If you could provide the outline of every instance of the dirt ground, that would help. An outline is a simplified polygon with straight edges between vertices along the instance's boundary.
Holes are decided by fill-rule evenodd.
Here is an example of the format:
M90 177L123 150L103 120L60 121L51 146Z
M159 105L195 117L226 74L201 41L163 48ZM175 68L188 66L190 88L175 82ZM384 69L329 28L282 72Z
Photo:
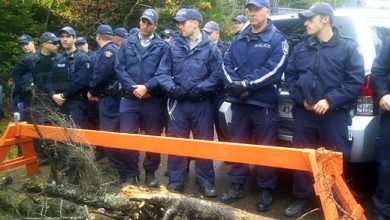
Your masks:
M278 186L275 192L275 201L272 209L265 213L257 213L255 206L257 198L257 191L254 178L250 178L246 187L247 195L246 197L232 203L231 206L259 215L259 219L288 219L283 216L283 211L292 201L291 191L292 179L292 173L288 170L279 170L279 177ZM41 183L47 180L49 173L49 166L44 166L40 168L40 173L31 175L27 175L24 167L22 167L0 173L0 177L8 175L14 179L12 187L17 190L24 182L30 182ZM371 195L373 190L371 186L362 186L356 183L357 180L348 180L353 186L351 187L356 199L363 204L368 219L372 219L372 208ZM102 174L103 183L110 192L119 192L122 187L114 181L117 179L116 171L110 165L109 161L106 158L98 161L98 167ZM219 196L229 187L228 174L230 165L220 161L215 161L216 186ZM191 196L203 198L195 183L194 160L191 164L191 168L186 181L186 186L184 193ZM160 168L157 172L158 177L163 186L167 186L168 180L164 175L166 168L167 156L163 154ZM317 200L316 205L311 213L307 214L303 219L323 219L322 211L319 203ZM0 219L13 219L15 216L4 215L0 209ZM141 168L141 184L144 183L143 171ZM208 200L218 202L218 197Z

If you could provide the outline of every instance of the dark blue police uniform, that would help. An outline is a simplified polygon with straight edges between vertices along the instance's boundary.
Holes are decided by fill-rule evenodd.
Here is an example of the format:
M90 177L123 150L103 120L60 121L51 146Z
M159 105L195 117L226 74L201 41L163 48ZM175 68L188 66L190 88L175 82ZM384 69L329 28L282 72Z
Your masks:
M91 80L89 93L93 96L99 97L98 107L99 113L99 128L104 131L119 132L119 109L120 95L119 84L115 72L115 64L118 50L113 42L107 42L103 47L97 50L94 56L93 71ZM124 171L122 157L127 151L115 149L105 149L106 154L113 166L122 177Z
M222 75L221 69L222 63L222 57L216 45L210 41L206 33L202 32L200 41L192 50L186 40L183 36L174 37L170 43L170 49L164 56L160 64L157 74L158 81L169 97L167 105L169 117L168 126L168 136L173 137L188 138L192 129L194 139L213 140L213 119L211 94L215 92L221 79ZM187 158L175 156L168 156L168 171L169 181L168 188L178 191L183 191L185 175L187 167ZM196 173L198 185L202 187L214 187L214 172L212 160L196 159Z
M218 138L219 141L226 142L230 140L230 137L222 132L222 130L220 122L218 119L219 115L219 110L224 101L226 100L227 96L227 91L222 78L221 78L221 82L219 87L215 93L213 99L213 110L215 127ZM222 55L223 58L224 56L230 45L230 44L231 43L220 40L217 42L217 46Z
M120 131L128 133L139 133L141 129L148 135L153 135L160 136L163 130L163 119L164 115L163 98L157 81L155 75L157 69L164 52L168 46L162 39L155 35L150 40L150 44L145 47L141 45L139 34L134 34L124 40L118 54L117 62L115 67L118 79L122 87L122 98L120 102ZM124 175L131 177L139 176L140 173L138 164L139 160L139 151L128 151L123 158L123 162L126 166ZM160 162L160 154L146 152L143 164L143 166L147 173L153 173L158 169ZM143 85L147 88L150 98L144 99L140 99L133 95L133 85Z
M71 117L77 125L83 128L87 128L87 114L88 100L86 96L89 86L90 76L91 78L92 65L89 57L83 52L77 50L69 54L64 52L59 58L57 62L55 63L52 71L48 78L47 87L47 92L50 97L55 94L62 93L65 99L64 105L59 107L61 112Z
M341 37L335 28L333 37L326 43L320 43L315 37L311 37L295 46L292 52L285 75L286 81L290 96L295 103L292 112L294 119L293 145L297 147L308 148L312 148L320 146L324 146L332 150L341 151L343 154L344 162L348 162L350 157L351 142L348 139L348 126L350 123L349 111L354 99L359 93L360 89L364 82L364 64L363 59L354 40L347 38ZM296 198L301 199L308 198L313 194L312 177L310 173L296 171L294 176L293 193ZM312 111L307 111L303 105L304 99L310 104L315 104L322 99L326 99L330 105L330 109L323 115L318 115Z
M228 101L232 102L232 141L240 143L252 143L268 145L273 145L276 141L278 129L278 114L277 110L278 96L278 91L275 85L279 82L287 63L288 45L284 36L273 24L269 19L267 25L262 32L256 34L251 32L251 26L247 27L234 38L224 58L226 82L228 89ZM257 176L256 178L257 186L262 189L274 189L276 185L276 176L274 168L269 168L257 166ZM249 165L239 164L234 164L229 173L229 178L232 183L243 186L250 174ZM241 84L241 91L235 91L231 86L238 83ZM220 199L224 202L224 196ZM252 141L254 135L255 141Z
M32 54L24 54L21 60L19 60L12 70L13 83L14 83L11 89L10 106L10 113L17 112L21 112L21 120L26 120L25 110L30 106L31 102L31 85L33 81L33 77L32 75L31 68L27 68L32 66L34 60L38 60L40 52L38 51Z
M390 218L390 111L384 111L381 116L380 129L376 145L376 159L379 164L379 172L377 189L373 197L374 203L378 212L383 216ZM383 41L383 45L377 57L374 61L371 69L372 73L373 82L378 98L390 94L390 38L388 38Z
M36 53L24 56L15 66L12 72L13 79L15 83L15 89L25 91L29 88L31 89L31 83L33 82L36 89L37 95L47 94L46 85L48 77L51 73L53 68L54 63L59 59L59 55L56 53L46 56L39 52ZM26 82L24 77L27 75L32 75L28 77L32 78L31 82ZM25 103L25 108L28 108L28 103ZM34 106L37 108L40 106Z

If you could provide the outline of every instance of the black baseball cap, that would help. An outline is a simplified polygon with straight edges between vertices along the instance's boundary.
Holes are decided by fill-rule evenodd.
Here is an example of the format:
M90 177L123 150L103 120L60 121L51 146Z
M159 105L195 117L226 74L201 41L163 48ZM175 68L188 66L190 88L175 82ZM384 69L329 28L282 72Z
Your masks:
M264 8L262 7L270 8L270 1L268 0L248 0L250 1L246 4L245 8L247 8L251 5L255 5L258 8Z
M64 27L58 32L58 35L61 35L61 33L65 32L74 37L76 37L76 33L74 29L72 27L68 26Z
M78 37L76 40L75 44L78 45L82 45L86 43L87 43L87 42L86 38L81 36L82 37Z
M121 27L118 28L117 28L113 31L113 35L116 36L123 37L121 38L126 38L130 35L129 34L125 28Z
M198 11L194 9L180 9L176 14L175 18L174 16L173 19L174 21L178 23L187 21L188 20L196 20L200 22L201 23L203 23L203 19L202 16L199 11Z
M95 34L108 35L109 35L113 36L114 34L112 29L110 25L102 24L101 26L100 24L96 30Z
M158 14L156 10L152 9L147 9L142 13L141 18L141 19L144 18L148 20L153 24L156 24L158 21Z
M242 23L246 23L247 21L247 17L243 15L239 15L237 16L233 19L232 20L233 22Z
M329 16L332 21L334 15L334 11L331 5L327 3L323 2L319 2L310 7L309 9L298 13L300 19L307 20L305 19L310 18L316 15L320 15Z
M42 34L39 40L41 44L42 43L48 42L50 41L54 43L58 43L60 40L56 35L50 32L46 32Z
M174 32L170 29L168 29L164 30L161 34L161 37L173 37L174 36Z
M33 41L32 37L29 35L24 34L22 35L18 38L19 45L20 44L27 44L32 41Z

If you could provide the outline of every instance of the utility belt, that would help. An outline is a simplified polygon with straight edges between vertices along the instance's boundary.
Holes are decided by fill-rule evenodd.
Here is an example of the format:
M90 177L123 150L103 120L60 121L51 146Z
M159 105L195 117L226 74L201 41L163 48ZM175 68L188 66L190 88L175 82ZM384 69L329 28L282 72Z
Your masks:
M206 93L202 93L200 94L196 97L187 97L187 100L191 102L201 102L209 99L213 97L214 93L213 92L210 92Z
M119 96L121 91L121 87L119 82L117 81L113 81L115 82L110 83L103 89L99 95L102 97L105 96Z

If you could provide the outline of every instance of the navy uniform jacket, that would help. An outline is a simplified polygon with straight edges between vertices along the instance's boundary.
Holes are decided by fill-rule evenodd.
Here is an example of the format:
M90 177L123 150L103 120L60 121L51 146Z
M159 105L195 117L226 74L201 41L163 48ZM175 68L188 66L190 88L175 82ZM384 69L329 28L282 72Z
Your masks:
M230 43L229 42L225 42L221 40L220 39L217 43L218 48L220 51L222 55L223 58L226 52L230 46Z
M169 91L176 85L181 87L187 92L196 86L203 93L213 92L218 88L222 78L222 56L216 44L210 41L206 33L202 31L202 41L191 50L186 40L183 36L174 37L169 44L170 46L169 50L164 54L157 72L157 78L159 83L165 91Z
M226 53L224 59L226 82L228 85L234 81L244 81L248 89L252 94L248 99L243 100L229 93L228 98L229 101L266 107L275 108L278 102L278 91L276 86L280 81L282 75L286 67L289 48L285 37L273 24L271 20L268 20L268 23L262 32L255 34L251 32L251 26L247 27L234 37L229 49Z
M325 98L329 103L331 109L342 107L348 109L356 96L357 96L364 82L364 63L362 55L360 54L358 45L353 39L341 37L336 29L333 36L328 43L322 44L313 37L311 37L295 46L292 52L285 75L286 83L289 90L289 94L296 104L302 105L305 98L309 104L315 104L320 100Z
M92 77L90 83L90 90L91 95L96 96L102 95L102 93L111 91L108 91L108 87L118 81L115 74L115 63L118 50L113 42L108 42L94 54L93 70Z
M151 43L147 48L143 48L140 42L138 34L134 35L130 35L126 40L124 40L118 52L117 61L115 67L116 72L118 80L121 84L123 90L129 91L133 90L132 85L145 85L149 92L156 92L159 90L159 86L155 76L158 66L163 55L165 50L167 50L168 46L163 40L156 35L152 38ZM143 52L141 51L146 50Z
M47 88L48 93L50 97L54 94L59 93L63 93L64 99L70 99L78 97L86 97L86 92L88 91L90 78L91 77L92 67L90 59L87 54L77 50L69 54L65 53L61 54L58 60L55 64L53 70L48 79Z
M47 56L46 56L39 52L35 52L37 53L25 55L15 66L12 72L13 79L15 83L15 89L17 90L25 88L30 86L31 82L25 79L26 75L32 74L32 80L35 86L42 92L46 92L46 85L48 77L52 71L55 62L58 60L59 56L57 53Z
M390 38L388 38L383 41L383 45L379 53L373 63L372 69L371 70L372 72L373 84L375 88L377 94L379 98L380 98L387 94L390 94Z

